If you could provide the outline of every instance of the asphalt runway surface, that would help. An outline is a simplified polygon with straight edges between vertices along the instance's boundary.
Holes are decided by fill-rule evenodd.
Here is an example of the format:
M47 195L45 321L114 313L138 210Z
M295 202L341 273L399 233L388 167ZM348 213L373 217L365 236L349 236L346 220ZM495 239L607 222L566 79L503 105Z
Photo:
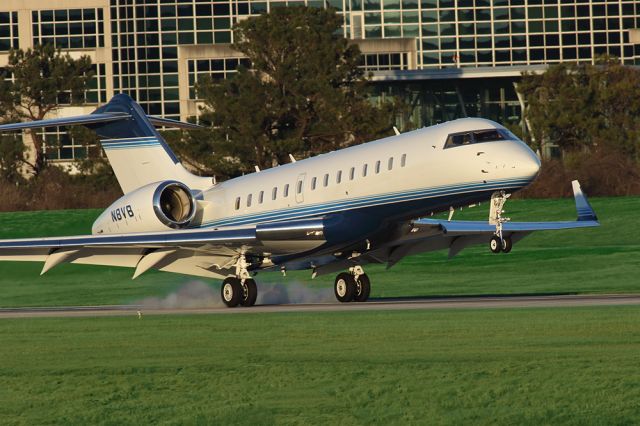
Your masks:
M540 308L547 307L573 307L627 305L640 305L640 294L618 294L614 295L558 295L494 296L452 297L374 299L365 303L324 303L302 304L260 305L249 308L229 308L222 306L202 308L160 308L132 305L86 306L19 308L0 308L0 318L74 317L125 316L200 314L240 314L294 312L335 312L452 309Z

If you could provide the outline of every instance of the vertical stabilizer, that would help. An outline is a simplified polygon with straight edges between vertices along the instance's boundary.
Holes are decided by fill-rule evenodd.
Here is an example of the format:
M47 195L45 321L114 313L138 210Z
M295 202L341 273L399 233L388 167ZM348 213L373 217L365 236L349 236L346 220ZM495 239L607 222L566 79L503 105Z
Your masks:
M187 171L180 163L165 141L157 131L140 106L130 97L124 94L120 94L113 97L109 103L96 110L93 114L112 113L127 113L131 118L111 122L88 125L99 135L102 145L123 192L127 193L140 187L155 182L169 180L178 180L193 189L201 190L211 185L211 179L196 176Z

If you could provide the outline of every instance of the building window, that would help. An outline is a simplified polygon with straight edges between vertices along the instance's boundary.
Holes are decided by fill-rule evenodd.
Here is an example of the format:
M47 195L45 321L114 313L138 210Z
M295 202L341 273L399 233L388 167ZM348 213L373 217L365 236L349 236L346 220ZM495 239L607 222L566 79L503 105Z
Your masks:
M272 191L272 200L276 200L277 196L277 192L278 188L276 187L274 187Z
M0 12L0 52L7 52L13 48L19 48L18 19L18 15L17 12Z
M200 99L196 90L197 84L209 79L213 80L214 82L229 78L235 74L240 66L250 69L250 61L246 58L214 58L210 59L191 59L187 61L189 89L189 98L193 100Z
M77 140L68 133L57 127L51 127L37 133L42 137L44 153L47 159L52 161L63 160L68 160L83 159L89 157L97 157L103 154L98 143L98 138L96 137L89 141L82 142Z
M406 154L403 154L401 158L401 167L405 167L406 163Z
M65 9L32 11L32 18L33 44L51 44L58 48L65 49L84 49L100 47L104 47L104 17L102 8L92 8L88 9Z

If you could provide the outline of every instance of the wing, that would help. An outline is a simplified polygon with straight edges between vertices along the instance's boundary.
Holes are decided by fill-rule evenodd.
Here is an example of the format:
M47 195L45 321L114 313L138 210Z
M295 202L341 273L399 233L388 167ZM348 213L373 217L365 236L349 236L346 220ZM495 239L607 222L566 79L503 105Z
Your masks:
M448 247L450 257L454 256L467 246L475 244L487 243L495 233L496 226L483 221L454 221L427 219L421 219L413 222L411 232L419 239L418 235L426 234L428 239L437 236L444 241L445 248ZM514 243L535 231L552 230L560 230L600 226L597 217L582 190L578 181L573 181L572 185L577 213L577 219L572 221L526 222L508 222L503 224L503 235L510 237Z
M315 272L319 275L345 269L356 264L363 265L370 263L387 263L388 268L393 266L404 257L423 252L448 249L449 257L453 257L469 245L487 244L496 231L496 226L483 221L452 221L433 219L419 219L399 226L396 236L389 241L355 258L343 259L327 259L327 263L317 267ZM597 216L582 191L578 182L573 180L572 184L578 218L574 221L538 222L508 222L503 225L503 235L510 237L513 243L517 242L534 231L568 229L594 227L599 226Z
M282 223L271 223L247 227L223 228L208 230L196 229L149 233L98 235L30 239L0 240L0 260L11 261L44 261L43 273L62 263L71 263L128 267L135 268L133 279L150 269L221 279L232 271L241 253L251 260L253 268L261 267L265 259L275 253L285 253L290 254L310 250L324 244L324 225L322 219L307 219Z

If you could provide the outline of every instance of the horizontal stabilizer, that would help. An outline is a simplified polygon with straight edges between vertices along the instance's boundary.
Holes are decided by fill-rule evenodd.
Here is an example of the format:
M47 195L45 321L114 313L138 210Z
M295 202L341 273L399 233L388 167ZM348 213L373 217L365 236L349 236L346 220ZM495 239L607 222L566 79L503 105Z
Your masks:
M117 121L131 118L130 114L118 112L114 112L108 113L91 114L80 116L57 118L28 122L24 122L0 125L0 132L7 132L26 129L50 127L76 125L87 125Z
M8 132L27 129L64 126L79 125L86 125L90 127L90 125L100 123L105 123L131 119L131 115L123 112L109 112L105 113L98 113L79 116L57 118L28 122L15 123L0 125L0 132ZM158 117L150 116L146 116L155 127L163 127L189 129L200 129L204 127L196 124Z
M205 127L193 123L183 122L176 120L158 117L152 116L146 116L149 120L154 126L159 127L179 128L184 129L201 129Z

